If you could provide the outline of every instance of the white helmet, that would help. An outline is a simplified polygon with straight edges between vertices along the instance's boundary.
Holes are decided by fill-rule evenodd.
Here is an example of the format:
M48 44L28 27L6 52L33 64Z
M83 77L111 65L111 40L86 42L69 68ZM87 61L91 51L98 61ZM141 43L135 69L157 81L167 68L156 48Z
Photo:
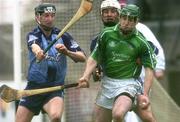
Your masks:
M120 3L116 0L104 0L103 2L102 0L101 7L101 12L102 14L102 10L107 8L112 7L116 8L118 11L118 13L121 8Z

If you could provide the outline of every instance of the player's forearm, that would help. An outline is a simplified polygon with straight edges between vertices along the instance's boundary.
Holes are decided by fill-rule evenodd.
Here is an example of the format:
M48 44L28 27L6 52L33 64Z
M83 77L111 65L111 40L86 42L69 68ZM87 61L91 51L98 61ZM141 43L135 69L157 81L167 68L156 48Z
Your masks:
M36 56L38 52L42 50L41 49L39 46L40 45L34 44L31 45L32 51Z
M86 61L86 57L83 52L79 51L75 52L69 51L67 51L67 56L68 56L73 60L77 62L85 62Z
M145 74L144 87L144 95L148 95L149 92L153 82L154 75L153 74L153 70L149 68L145 68Z
M87 61L85 70L83 76L85 79L89 80L91 76L92 72L93 72L97 65L97 62L91 57L89 57Z

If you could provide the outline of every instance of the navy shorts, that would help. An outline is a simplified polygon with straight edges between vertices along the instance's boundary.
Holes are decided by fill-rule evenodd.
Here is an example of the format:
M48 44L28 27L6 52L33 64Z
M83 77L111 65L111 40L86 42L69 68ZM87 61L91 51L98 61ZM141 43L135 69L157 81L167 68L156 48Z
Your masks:
M57 91L46 93L41 94L37 95L30 96L28 97L24 97L20 100L19 104L20 106L24 106L34 113L36 115L38 115L39 114L42 109L43 111L43 106L51 99L58 96L63 98L64 96L64 92L63 90L59 90ZM52 85L46 84L37 84L28 82L28 83L25 89L27 90L30 89L37 89L41 88L52 87Z

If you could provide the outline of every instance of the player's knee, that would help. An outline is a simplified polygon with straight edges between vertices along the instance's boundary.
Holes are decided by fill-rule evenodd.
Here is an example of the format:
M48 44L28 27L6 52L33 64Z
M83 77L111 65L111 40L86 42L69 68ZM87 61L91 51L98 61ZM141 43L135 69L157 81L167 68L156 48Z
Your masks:
M123 121L124 116L125 116L124 112L119 110L120 111L113 111L112 116L113 116L113 120L116 122L117 120L117 122L121 121L119 122Z
M157 71L154 73L156 78L158 79L156 80L162 80L164 77L164 71L162 70L158 71Z
M61 116L59 112L55 112L57 113L52 113L50 116L52 122L60 122L61 118Z

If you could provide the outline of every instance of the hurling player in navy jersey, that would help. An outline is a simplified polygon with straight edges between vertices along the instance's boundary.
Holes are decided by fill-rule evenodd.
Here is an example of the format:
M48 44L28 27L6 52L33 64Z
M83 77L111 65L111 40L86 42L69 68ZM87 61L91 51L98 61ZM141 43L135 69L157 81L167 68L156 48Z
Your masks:
M29 65L27 77L28 82L25 89L35 89L55 86L64 84L65 77L67 68L67 64L66 57L69 57L76 62L85 62L86 58L84 53L77 43L72 37L69 33L64 33L60 39L58 39L56 43L48 50L46 54L43 53L43 50L47 48L50 42L52 42L57 36L60 31L58 28L54 27L54 23L56 11L55 5L48 3L42 3L35 8L35 18L38 25L32 31L27 34L27 44L29 55ZM16 118L16 122L30 122L34 115L38 115L41 110L47 113L51 121L52 122L60 122L62 115L64 107L63 94L63 90L27 97L21 98L17 111ZM41 61L38 63L35 61L37 60Z

